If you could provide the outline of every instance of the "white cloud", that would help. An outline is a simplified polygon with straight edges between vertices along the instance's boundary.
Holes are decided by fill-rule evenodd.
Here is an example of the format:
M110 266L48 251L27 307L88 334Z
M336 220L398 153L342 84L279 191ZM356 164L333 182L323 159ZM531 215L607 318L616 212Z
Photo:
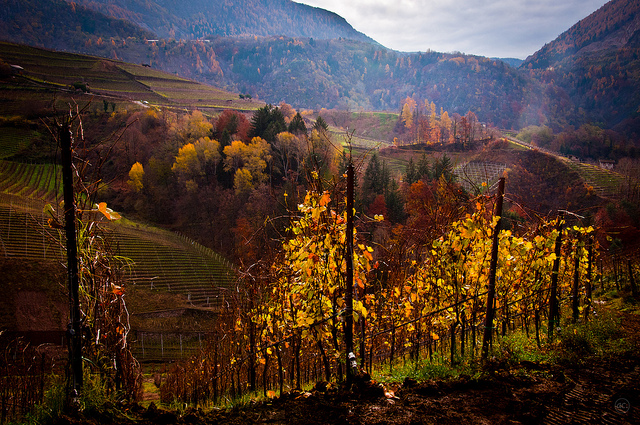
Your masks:
M445 52L454 51L489 56L525 58L603 5L606 0L371 0L304 0L300 2L335 12L345 18L353 27L389 48L402 51L424 51L428 49Z

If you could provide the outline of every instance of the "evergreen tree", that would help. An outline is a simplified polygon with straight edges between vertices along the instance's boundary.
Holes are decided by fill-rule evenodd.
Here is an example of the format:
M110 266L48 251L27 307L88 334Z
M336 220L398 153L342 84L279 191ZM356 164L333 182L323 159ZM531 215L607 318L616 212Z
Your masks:
M320 116L318 116L314 124L313 129L314 129L319 132L327 132L328 130L328 125L324 119Z
M275 141L277 135L282 132L287 131L287 127L285 121L284 116L280 110L269 103L263 107L258 109L253 115L251 121L251 125L250 138L259 137L271 143Z
M364 173L362 187L362 194L363 201L367 206L374 200L377 195L386 195L389 185L390 177L390 173L384 161L381 162L376 152L374 153L371 158Z
M288 132L297 135L302 135L307 136L307 129L303 119L299 112L293 117L290 123L288 128Z
M431 166L427 157L424 153L422 157L418 163L416 172L417 176L416 181L423 179L429 180L433 177L432 175Z
M220 147L221 151L222 150L227 146L231 144L231 134L227 128L225 128L222 133L219 139Z
M404 221L406 217L404 207L404 203L399 191L399 185L395 180L391 180L387 190L385 194L385 202L387 209L387 213L388 217L384 217L391 222L396 223L400 223Z
M446 154L439 160L436 159L433 165L432 180L438 180L442 176L449 182L455 182L456 177L453 173L453 164L450 158Z
M416 168L412 158L410 158L409 162L406 169L404 177L404 181L408 184L412 184L418 181L419 177L418 177Z

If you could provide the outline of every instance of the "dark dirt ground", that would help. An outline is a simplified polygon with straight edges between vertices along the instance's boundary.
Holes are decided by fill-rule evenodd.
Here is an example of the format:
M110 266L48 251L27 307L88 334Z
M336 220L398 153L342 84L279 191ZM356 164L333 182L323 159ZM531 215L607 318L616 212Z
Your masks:
M408 379L389 394L375 384L364 384L350 392L339 389L325 389L321 384L309 392L292 392L272 400L234 409L203 411L190 408L182 412L173 412L158 408L152 403L147 409L136 404L117 409L106 407L98 412L59 417L56 424L158 424L162 425L185 424L390 424L640 424L640 321L637 315L623 318L623 324L630 347L623 355L607 358L584 358L572 365L552 365L523 362L517 364L497 363L489 365L479 379L463 375L452 380L418 382Z

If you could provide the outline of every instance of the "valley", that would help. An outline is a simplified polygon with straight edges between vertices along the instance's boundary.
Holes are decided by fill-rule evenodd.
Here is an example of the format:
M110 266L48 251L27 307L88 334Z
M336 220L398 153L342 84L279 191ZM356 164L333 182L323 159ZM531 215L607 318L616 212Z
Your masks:
M284 1L270 12L291 19L288 30L265 18L265 2L254 0L219 6L224 18L213 18L206 2L25 1L8 0L0 22L0 172L0 271L8 293L0 302L0 387L1 423L400 423L570 423L574 419L607 423L634 423L637 419L637 350L640 219L639 141L637 128L635 23L637 1L613 0L515 68L500 60L456 53L392 51L356 31L336 14ZM82 334L68 331L71 269L66 257L61 138L68 131L72 139L71 161ZM85 379L77 408L70 407L66 365L74 360L66 344L82 341L81 371Z

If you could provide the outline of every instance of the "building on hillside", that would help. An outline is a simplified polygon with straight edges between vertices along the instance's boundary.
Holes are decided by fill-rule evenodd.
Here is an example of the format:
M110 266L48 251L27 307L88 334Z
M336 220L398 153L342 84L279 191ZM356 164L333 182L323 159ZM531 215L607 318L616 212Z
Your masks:
M613 170L615 165L615 161L613 160L600 159L599 162L599 167L605 169L609 170Z

